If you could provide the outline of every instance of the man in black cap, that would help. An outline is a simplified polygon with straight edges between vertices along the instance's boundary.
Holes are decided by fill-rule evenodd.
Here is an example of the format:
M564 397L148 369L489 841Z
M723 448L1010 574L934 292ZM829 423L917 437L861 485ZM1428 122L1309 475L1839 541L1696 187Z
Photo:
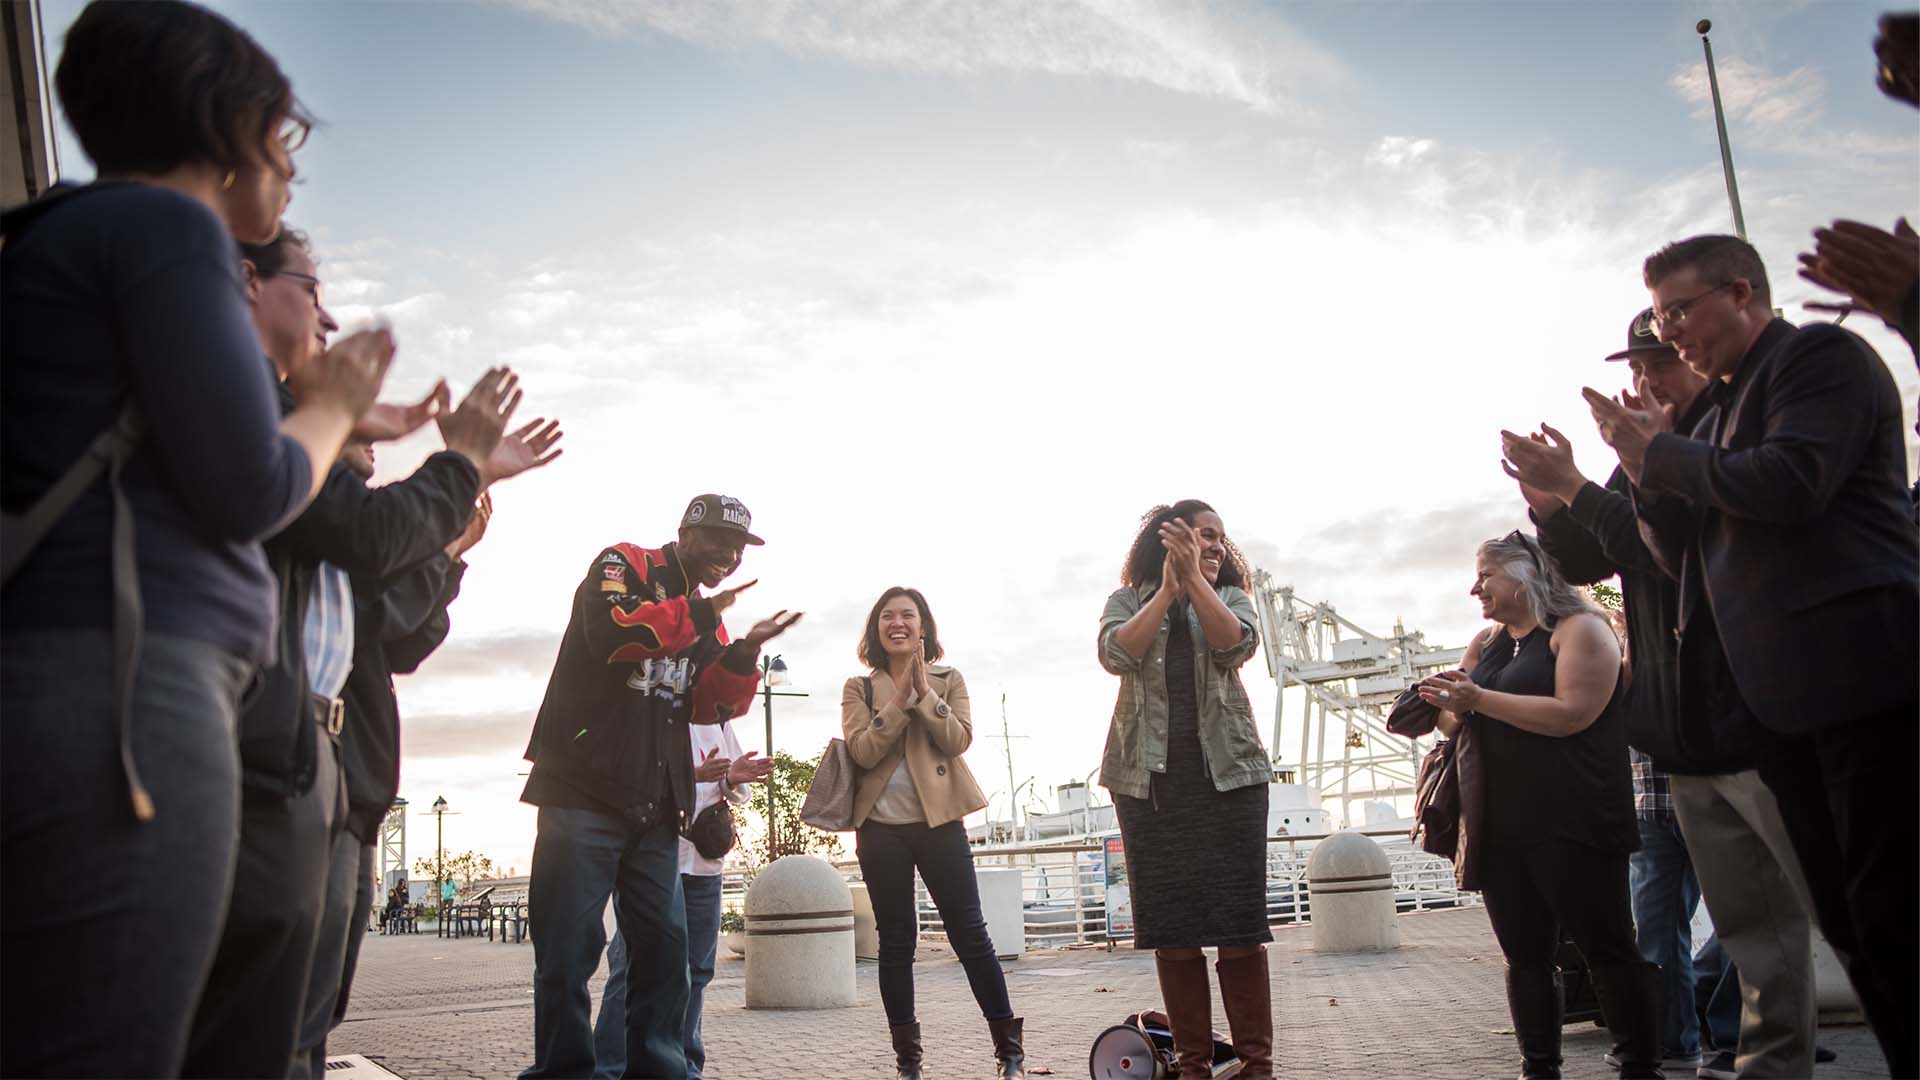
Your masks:
M1508 473L1517 479L1538 527L1539 540L1572 583L1591 584L1619 574L1629 637L1632 675L1626 705L1642 844L1632 865L1634 913L1643 956L1662 966L1666 984L1665 1063L1670 1069L1696 1063L1701 1077L1744 1075L1810 1076L1813 1067L1815 1011L1809 931L1810 899L1776 802L1757 773L1746 738L1731 726L1725 656L1691 641L1684 655L1675 640L1679 611L1678 584L1660 570L1638 530L1629 477L1617 467L1604 488L1581 476L1564 435L1543 425L1544 438L1502 432ZM1692 905L1702 896L1743 983L1738 1049L1714 1045L1704 1060L1694 1006L1691 943ZM1683 363L1672 346L1658 340L1649 308L1630 323L1627 347L1606 359L1628 362L1637 394L1673 411L1678 431L1690 431L1709 407L1708 380Z
M571 616L526 755L533 764L522 800L540 807L529 891L529 911L535 950L535 1061L521 1078L585 1077L595 1068L587 984L606 946L601 914L612 894L619 928L629 947L626 1076L685 1077L681 1032L688 995L686 926L678 866L678 838L695 803L689 724L715 724L745 713L757 688L759 647L797 622L801 614L780 611L731 644L720 617L753 582L710 593L740 566L744 546L764 543L750 531L751 514L737 499L709 494L692 499L682 517L677 540L654 550L620 543L601 550L576 590Z

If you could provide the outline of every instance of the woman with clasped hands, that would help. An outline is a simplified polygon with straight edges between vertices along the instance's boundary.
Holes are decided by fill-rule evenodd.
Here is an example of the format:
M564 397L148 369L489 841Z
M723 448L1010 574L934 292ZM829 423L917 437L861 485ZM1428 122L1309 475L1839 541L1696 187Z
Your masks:
M895 586L885 591L871 610L856 654L872 674L848 679L843 692L843 729L849 754L861 771L854 797L857 855L873 906L879 940L879 984L901 1080L920 1080L922 1048L915 1008L912 964L918 935L913 877L916 868L924 881L990 1030L999 1078L1024 1077L1023 1022L1012 1010L1004 977L983 918L963 818L988 804L962 756L972 739L968 692L959 671L933 664L944 655L932 614L920 590Z
M1182 1078L1212 1076L1211 989L1203 947L1218 947L1216 970L1242 1078L1271 1077L1272 1017L1265 942L1272 940L1266 917L1266 835L1271 765L1256 731L1239 669L1257 650L1257 614L1244 588L1250 575L1216 511L1195 499L1148 511L1123 567L1122 587L1108 598L1098 635L1101 664L1122 680L1102 762L1100 782L1110 790L1123 836L1136 928L1134 948L1152 949Z
M1565 581L1557 566L1533 540L1518 532L1480 545L1471 593L1493 625L1475 637L1459 670L1443 672L1419 683L1419 696L1439 709L1438 728L1453 739L1462 782L1461 854L1469 888L1480 888L1506 963L1507 994L1525 1077L1560 1077L1562 1002L1555 961L1563 929L1585 956L1604 1013L1614 1033L1622 1077L1661 1077L1662 980L1658 966L1644 961L1637 949L1629 897L1628 855L1638 845L1624 719L1617 709L1623 680L1621 650L1603 611Z

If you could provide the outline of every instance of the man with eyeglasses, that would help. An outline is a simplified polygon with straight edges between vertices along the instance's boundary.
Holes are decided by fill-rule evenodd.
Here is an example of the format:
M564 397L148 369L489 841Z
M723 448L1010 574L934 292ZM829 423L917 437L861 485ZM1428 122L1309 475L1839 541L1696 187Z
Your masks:
M1580 474L1567 438L1545 425L1536 436L1502 432L1506 472L1518 480L1544 547L1572 583L1591 584L1619 575L1632 667L1626 710L1641 847L1630 861L1634 918L1642 956L1663 968L1667 1001L1663 1038L1666 1068L1696 1068L1700 1078L1811 1075L1816 1016L1806 888L1776 803L1754 768L1752 751L1741 737L1715 739L1716 710L1726 706L1704 691L1699 673L1681 670L1674 632L1680 608L1677 584L1661 572L1640 536L1625 468L1616 467L1603 488ZM1691 431L1711 405L1707 379L1682 362L1672 346L1658 339L1651 308L1631 321L1626 348L1605 358L1627 363L1638 395L1674 412L1677 431ZM1740 1023L1739 1046L1717 1046L1704 1062L1695 1002L1691 931L1694 908L1703 894L1723 943L1753 994L1727 998ZM1705 674L1717 678L1725 669L1725 658L1715 655ZM1714 1026L1730 1027L1736 1017L1727 1015Z
M412 407L375 406L354 432L358 443L395 438L438 418L446 447L404 480L373 490L345 461L335 462L317 498L264 545L281 593L276 662L265 668L240 717L238 735L242 779L240 852L220 944L189 1034L184 1076L306 1076L324 1066L313 1061L327 1031L342 970L359 856L359 842L343 828L348 805L339 744L349 733L342 695L356 647L354 577L383 584L439 555L468 526L479 494L491 483L536 465L556 432L523 430L503 440L503 427L518 399L513 374L499 368L486 375L456 410L447 411L444 383ZM242 246L247 289L263 350L280 383L283 410L292 410L299 371L325 352L327 335L338 327L323 305L313 258L304 235L284 227L270 244Z
M1908 516L1906 455L1899 395L1887 366L1856 335L1827 323L1795 327L1771 314L1767 274L1754 248L1736 237L1708 235L1678 241L1649 256L1644 265L1658 336L1709 381L1710 405L1688 438L1675 434L1671 411L1627 393L1616 400L1585 390L1603 438L1614 448L1630 481L1644 536L1663 569L1680 581L1679 646L1683 678L1702 656L1725 650L1724 692L1785 822L1826 937L1840 955L1894 1076L1920 1075L1920 979L1920 891L1910 824L1920 795L1914 766L1920 752L1920 541Z

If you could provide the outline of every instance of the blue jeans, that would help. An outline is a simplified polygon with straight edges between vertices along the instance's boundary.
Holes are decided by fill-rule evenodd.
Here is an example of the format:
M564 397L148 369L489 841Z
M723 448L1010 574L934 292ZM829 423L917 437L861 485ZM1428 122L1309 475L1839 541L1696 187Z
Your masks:
M1700 1017L1705 1046L1713 1052L1737 1053L1741 1018L1741 985L1738 970L1722 948L1716 933L1703 944L1693 960L1696 983L1694 1006Z
M683 1032L683 1044L690 1080L702 1077L706 1058L700 1030L705 991L714 974L721 904L721 876L681 875L687 922L689 993ZM607 949L608 977L604 987L600 1012L594 1027L595 1080L617 1080L626 1063L624 1022L628 957L623 936L617 932Z
M10 886L0 917L0 1008L0 1075L179 1076L191 1019L214 960L235 874L240 816L237 710L253 666L208 643L166 635L146 633L134 688L131 750L158 812L151 822L134 819L117 752L111 635L104 630L9 633L0 643L0 874Z
M607 946L602 914L611 895L621 936L631 944L626 990L626 1076L681 1080L688 1075L682 1039L688 995L686 922L678 863L678 835L669 823L638 833L620 816L582 809L543 806L539 810L528 901L535 956L535 1063L520 1074L522 1080L583 1077L594 1074L594 1043L588 982Z
M1693 1005L1695 980L1692 958L1691 923L1701 895L1683 838L1676 824L1638 821L1642 845L1630 858L1630 882L1637 943L1643 959L1661 966L1665 991L1665 1014L1662 1024L1662 1043L1666 1056L1690 1056L1700 1051L1699 1018Z

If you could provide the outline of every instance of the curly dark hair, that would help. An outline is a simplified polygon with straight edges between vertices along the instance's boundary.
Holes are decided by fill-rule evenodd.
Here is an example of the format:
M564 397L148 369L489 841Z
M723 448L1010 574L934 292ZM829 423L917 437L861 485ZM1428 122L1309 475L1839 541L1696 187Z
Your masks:
M1160 527L1176 518L1185 519L1190 524L1194 515L1203 512L1219 513L1208 504L1198 499L1185 499L1170 505L1158 505L1146 512L1122 568L1121 581L1123 585L1135 587L1159 581L1166 554L1157 533ZM1223 539L1227 554L1215 584L1246 588L1252 577L1243 554L1230 539Z
M312 258L312 249L310 239L304 232L288 227L283 223L275 239L264 244L240 243L242 257L254 266L256 273L263 278L271 277L282 272L290 261L289 252L296 247Z
M174 0L145 0L135 3L95 0L84 9L69 30L54 80L61 104L83 148L102 176L166 172L183 164L205 162L230 171L260 160L282 121L290 120L309 128L314 124L273 57L227 19L195 4Z
M924 596L918 589L896 586L886 590L873 605L867 618L865 630L857 649L857 658L872 670L878 671L887 667L887 655L880 637L878 621L882 611L891 600L903 596L910 598L917 606L923 631L924 654L928 663L937 662L945 653L938 640L937 625Z

